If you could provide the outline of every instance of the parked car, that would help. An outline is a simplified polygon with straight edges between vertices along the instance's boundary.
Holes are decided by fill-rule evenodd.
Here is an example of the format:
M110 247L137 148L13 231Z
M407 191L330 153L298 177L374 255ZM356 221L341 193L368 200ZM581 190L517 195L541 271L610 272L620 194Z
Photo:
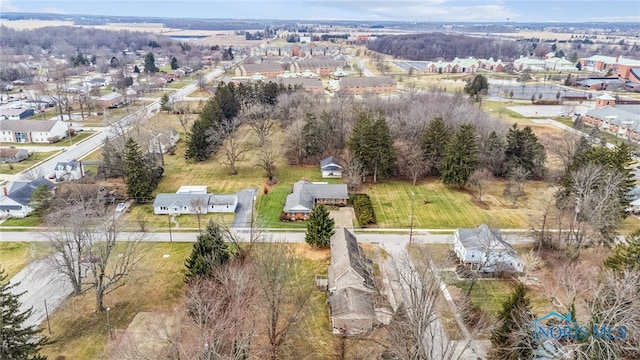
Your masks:
M557 116L566 116L566 113L563 111L558 111L557 114Z
M122 212L127 208L126 203L118 203L116 207L115 212Z

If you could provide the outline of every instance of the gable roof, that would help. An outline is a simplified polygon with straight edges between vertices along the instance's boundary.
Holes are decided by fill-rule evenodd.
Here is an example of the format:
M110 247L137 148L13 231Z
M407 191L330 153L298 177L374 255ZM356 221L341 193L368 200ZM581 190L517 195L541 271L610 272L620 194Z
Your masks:
M13 187L9 190L11 190L6 197L9 198L22 205L28 205L31 200L33 192L41 185L43 185L52 190L55 186L53 183L47 180L43 177L39 178L35 179L28 183L20 183L16 185L22 185L17 187Z
M58 162L55 167L55 170L62 171L74 171L78 170L81 163L78 161L73 160L75 161L62 162Z
M199 203L206 206L213 205L232 205L236 203L236 195L218 195L212 194L190 193L162 193L157 195L153 203L153 207L176 207L181 208L186 207L191 208L195 204Z
M503 247L509 252L515 254L517 253L513 247L503 239L500 230L494 229L490 229L485 223L474 229L458 229L459 240L466 249L488 248Z
M0 127L4 130L9 130L15 132L49 132L57 125L58 121L52 120L0 120Z
M367 266L368 262L361 250L358 244L356 236L352 232L345 228L338 228L330 239L331 259L331 264L329 271L330 284L347 271L351 269L357 273L365 281L363 282L373 288L374 285L372 276Z
M11 147L13 148L6 148L2 147L4 148L0 148L0 158L4 158L13 157L19 154L20 153L25 153L28 157L28 153L27 149Z
M375 311L373 297L372 293L351 287L340 289L338 289L331 293L329 298L330 304L331 316L336 316L355 313L367 316L368 317L375 318Z
M339 161L335 158L332 156L330 156L320 161L320 166L322 170L332 170L330 171L339 170L343 167L339 165Z
M294 184L292 193L287 196L284 209L285 212L294 211L312 211L314 204L314 200L319 198L336 199L348 199L348 190L346 184L338 184L314 183L304 180L300 180Z
M396 81L392 78L388 76L376 76L374 77L345 77L340 80L342 87L356 87L371 86L392 85L396 85Z

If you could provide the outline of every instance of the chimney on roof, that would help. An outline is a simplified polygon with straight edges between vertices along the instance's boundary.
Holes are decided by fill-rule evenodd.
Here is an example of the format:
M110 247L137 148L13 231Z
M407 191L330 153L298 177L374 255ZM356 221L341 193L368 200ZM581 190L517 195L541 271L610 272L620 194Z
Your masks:
M8 192L6 186L3 186L3 194L4 196L8 196Z

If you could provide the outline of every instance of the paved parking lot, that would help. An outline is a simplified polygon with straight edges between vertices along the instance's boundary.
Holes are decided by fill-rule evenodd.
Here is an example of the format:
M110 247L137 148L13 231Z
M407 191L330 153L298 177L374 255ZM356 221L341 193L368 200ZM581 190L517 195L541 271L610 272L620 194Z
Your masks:
M589 106L585 105L565 104L563 105L535 105L517 106L513 106L507 107L508 109L516 112L523 116L528 117L558 117L558 112L563 111L565 112L567 116L571 116L575 113L584 114L589 110Z

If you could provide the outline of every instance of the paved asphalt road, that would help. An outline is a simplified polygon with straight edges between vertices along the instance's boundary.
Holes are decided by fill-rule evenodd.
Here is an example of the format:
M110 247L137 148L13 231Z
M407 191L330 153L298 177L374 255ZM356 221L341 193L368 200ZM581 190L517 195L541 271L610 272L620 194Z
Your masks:
M237 193L238 199L238 204L236 208L234 220L231 227L236 229L241 228L247 229L251 227L251 217L253 213L252 211L255 204L255 199L257 195L258 189L256 188L251 188L247 189L243 189Z
M408 230L406 229L386 233L362 231L356 229L354 232L358 237L359 242L373 243L374 244L407 242L409 238ZM256 232L262 234L265 238L273 241L294 242L304 242L304 229L257 229ZM166 232L161 232L145 233L144 236L145 241L154 242L195 242L198 232L174 232L170 233ZM0 232L0 242L8 241L27 242L43 242L48 240L41 232L26 232L22 231L8 232L3 232ZM414 229L413 234L413 239L415 242L422 243L446 244L453 243L453 238L451 234L433 234L424 229ZM505 235L505 239L512 244L521 244L534 242L532 238L514 235ZM241 241L248 241L249 229L235 229L235 233ZM120 239L126 240L130 237L143 235L140 233L120 233Z

